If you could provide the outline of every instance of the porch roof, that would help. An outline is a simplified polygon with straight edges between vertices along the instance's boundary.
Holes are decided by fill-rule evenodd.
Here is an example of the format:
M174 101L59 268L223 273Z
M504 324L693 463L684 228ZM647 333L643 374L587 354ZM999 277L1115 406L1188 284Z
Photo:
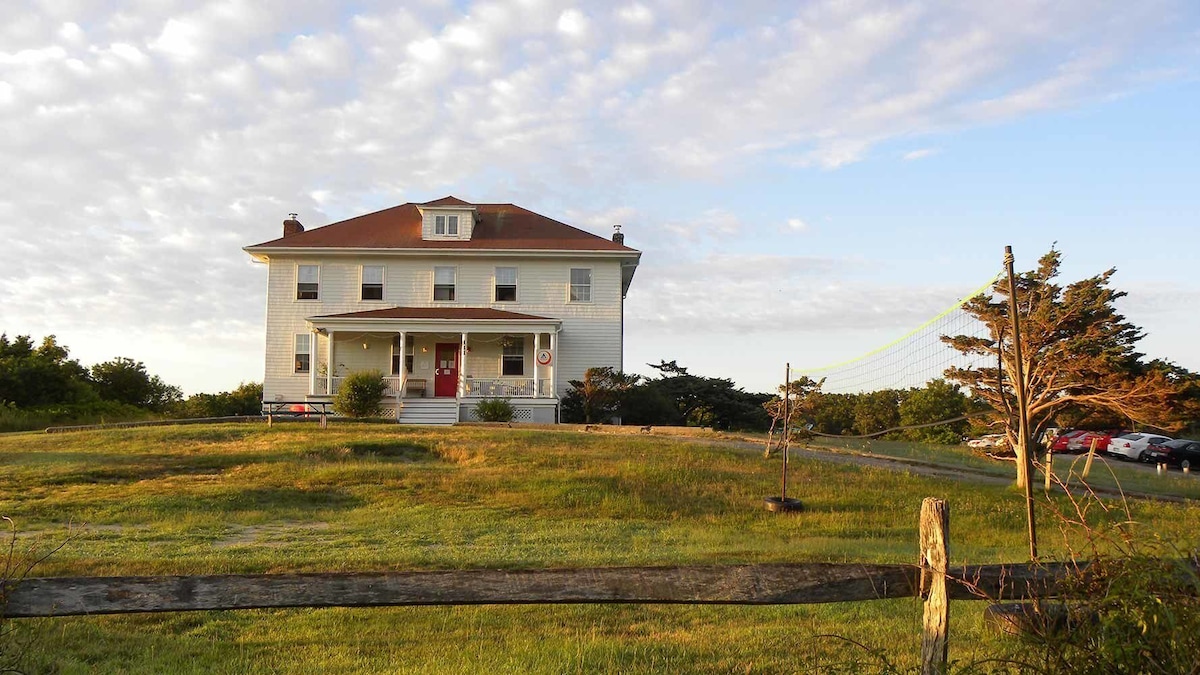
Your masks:
M404 331L416 333L459 332L506 333L557 332L561 327L561 319L537 316L482 307L394 307L390 308L311 317L306 320L312 327L321 330L381 331L385 332Z
M431 320L458 321L513 321L558 322L558 319L480 307L393 307L391 308L309 317L309 321L354 319L375 320L410 320L427 321Z

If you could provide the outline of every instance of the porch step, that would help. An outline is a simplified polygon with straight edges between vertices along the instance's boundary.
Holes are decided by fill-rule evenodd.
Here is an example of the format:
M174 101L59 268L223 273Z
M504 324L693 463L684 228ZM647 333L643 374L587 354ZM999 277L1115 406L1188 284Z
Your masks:
M452 425L458 421L458 402L454 399L403 399L397 421L401 424L428 425Z

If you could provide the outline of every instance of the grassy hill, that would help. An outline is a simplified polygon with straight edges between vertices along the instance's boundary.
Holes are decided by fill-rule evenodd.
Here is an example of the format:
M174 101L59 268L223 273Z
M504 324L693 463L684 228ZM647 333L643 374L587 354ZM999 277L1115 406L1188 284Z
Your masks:
M761 509L761 497L778 492L778 462L749 449L670 438L482 428L427 429L341 423L323 431L306 424L262 425L240 424L0 437L0 460L7 477L0 487L0 513L16 523L19 550L35 554L70 536L65 546L36 568L37 576L554 567L816 561L915 562L919 501L932 495L951 504L952 563L1020 561L1025 553L1023 503L1011 488L814 460L793 460L792 490L807 504L802 514L778 516ZM833 634L883 648L901 667L914 665L919 648L918 600L792 607L573 606L347 609L217 612L16 621L16 638L31 640L25 668L31 672L446 672L806 672L868 656ZM1197 506L1137 501L1129 512L1148 537L1187 538L1199 520ZM1005 646L980 625L981 603L957 603L951 658L968 660ZM1050 554L1078 544L1079 532L1062 534L1044 507L1043 550ZM1122 520L1127 514L1115 510L1101 519Z

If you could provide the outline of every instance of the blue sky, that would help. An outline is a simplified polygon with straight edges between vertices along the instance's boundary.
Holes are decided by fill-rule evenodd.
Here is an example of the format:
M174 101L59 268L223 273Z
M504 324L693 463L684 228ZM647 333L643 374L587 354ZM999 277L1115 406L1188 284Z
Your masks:
M264 272L240 248L275 237L289 211L311 227L400 203L455 195L477 202L512 202L606 236L615 222L645 255L627 302L626 367L672 358L702 374L731 378L751 390L771 389L785 361L813 366L844 360L905 333L999 271L1005 244L1025 269L1057 241L1069 281L1116 266L1123 311L1148 332L1143 351L1198 371L1200 194L1200 6L1187 0L974 3L936 2L565 2L550 0L382 3L148 2L17 5L0 30L0 158L11 171L0 197L0 330L12 334L56 335L86 364L128 355L187 392L217 391L262 378Z

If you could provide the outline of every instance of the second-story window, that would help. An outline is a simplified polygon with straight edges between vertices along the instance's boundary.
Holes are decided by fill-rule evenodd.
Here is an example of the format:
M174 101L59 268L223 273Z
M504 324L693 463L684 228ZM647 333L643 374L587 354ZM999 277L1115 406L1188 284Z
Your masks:
M434 267L434 289L433 299L436 301L454 301L456 294L456 267Z
M297 274L296 299L301 300L317 300L319 297L319 265L297 265Z
M459 232L459 215L436 215L434 222L434 231L435 235L444 236L458 236Z
M384 266L370 266L364 265L361 269L361 300L383 300L384 269Z
M495 302L515 302L517 299L517 267L496 267L494 284L495 288L494 295Z
M570 283L569 300L572 302L590 302L592 298L592 270L589 268L572 268L570 271Z

